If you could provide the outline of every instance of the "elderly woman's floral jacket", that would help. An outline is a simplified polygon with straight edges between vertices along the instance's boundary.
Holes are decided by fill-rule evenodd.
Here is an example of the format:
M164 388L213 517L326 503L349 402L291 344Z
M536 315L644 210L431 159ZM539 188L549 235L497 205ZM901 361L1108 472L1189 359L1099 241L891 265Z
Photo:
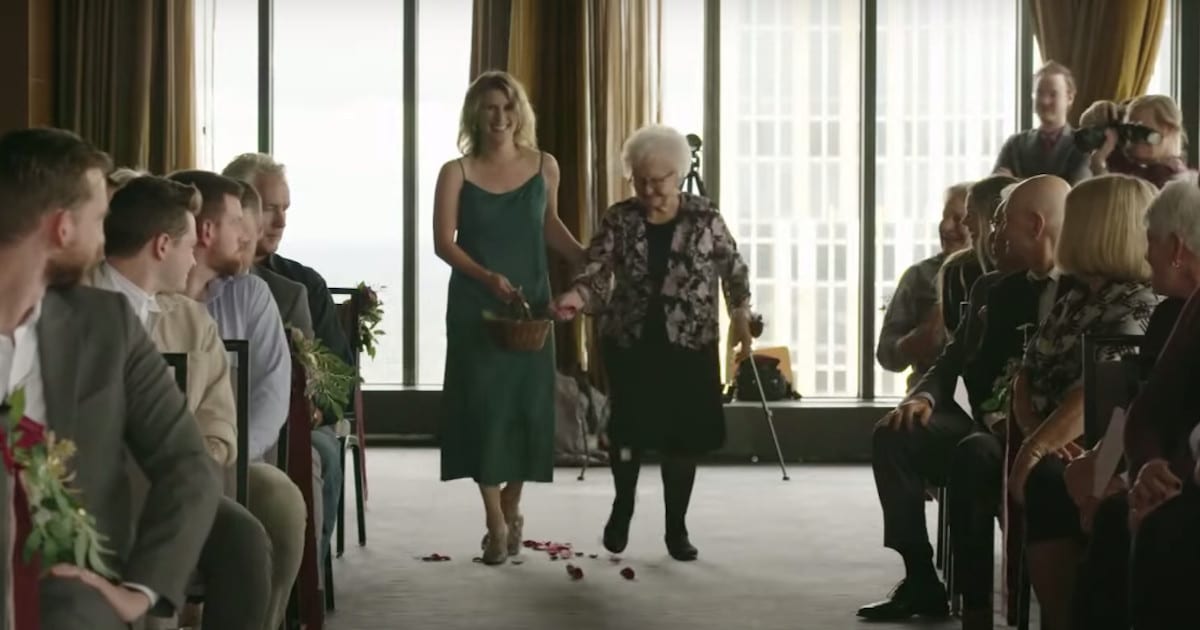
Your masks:
M719 339L718 281L730 310L749 305L750 290L747 266L737 251L736 242L715 206L708 199L682 192L665 278L661 290L661 302L665 310L668 339L676 345L698 349ZM602 315L602 332L626 348L641 336L643 322L654 291L649 274L644 208L635 197L612 205L606 212L587 250L588 263L575 281L589 310Z

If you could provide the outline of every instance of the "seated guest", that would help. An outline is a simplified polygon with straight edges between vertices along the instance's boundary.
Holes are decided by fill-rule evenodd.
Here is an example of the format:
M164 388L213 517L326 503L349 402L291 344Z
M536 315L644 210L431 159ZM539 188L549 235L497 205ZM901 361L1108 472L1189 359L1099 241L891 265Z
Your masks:
M970 236L964 224L966 213L965 202L967 189L965 185L957 185L947 190L939 232L942 250L939 254L912 265L902 275L885 312L876 354L881 366L889 371L900 372L912 367L913 371L908 380L909 387L933 363L941 349L945 338L938 297L937 276L947 255L970 246Z
M939 274L939 280L943 320L946 332L952 334L958 329L961 318L961 308L967 303L972 287L977 279L993 268L995 262L991 257L989 240L992 217L1000 203L1002 190L1018 182L1014 177L996 175L970 185L966 197L966 215L965 226L970 235L971 246L948 256Z
M26 129L0 136L0 296L0 398L7 399L19 388L25 392L25 416L75 444L78 450L68 464L83 508L92 515L113 556L106 559L121 575L116 584L88 569L71 565L56 565L39 581L38 569L15 558L12 522L18 534L29 526L27 511L0 520L5 543L4 576L13 578L3 608L17 629L124 629L153 609L156 614L171 614L184 604L185 589L213 523L221 486L196 424L165 363L123 297L106 291L78 286L86 270L97 262L102 251L108 158L70 132L52 129ZM149 481L147 499L135 529L130 529L130 485L126 470L126 452L131 454ZM6 475L0 494L11 507L13 484Z
M1077 149L1072 138L1073 131L1068 122L1068 114L1076 96L1076 88L1073 75L1069 68L1050 60L1035 73L1036 90L1034 96L1035 111L1040 121L1040 127L1012 135L1004 144L992 172L1022 179L1041 174L1056 175L1073 185L1091 176L1087 156Z
M1018 430L1025 439L1010 468L1008 488L1014 499L1025 507L1027 556L1030 580L1052 628L1071 628L1071 602L1082 537L1078 510L1067 491L1063 473L1068 459L1083 452L1077 442L1083 435L1082 338L1089 334L1142 334L1158 301L1151 287L1142 222L1156 191L1148 182L1131 176L1109 175L1090 179L1076 186L1067 197L1062 233L1056 253L1057 266L1083 283L1057 302L1029 344L1012 388L1012 409L1016 423L1009 430Z
M949 482L963 499L950 517L959 519L954 546L965 564L957 565L967 608L990 605L992 518L999 504L1002 447L983 422L982 403L992 396L992 386L1014 357L1019 357L1025 344L1018 330L1023 324L1037 323L1064 287L1050 274L1068 185L1054 176L1038 176L1020 184L1009 197L1006 210L998 210L993 252L1001 271L984 277L974 285L966 318L931 369L921 378L910 396L875 427L872 458L876 484L884 516L884 544L902 555L906 576L888 599L862 608L858 615L873 620L900 620L916 615L946 615L948 608L945 590L936 576L925 521L924 497L926 485ZM966 383L976 420L972 420L953 400L958 377ZM976 551L986 544L982 560ZM987 498L970 501L977 494Z
M1183 155L1184 138L1182 112L1173 99L1164 95L1146 95L1135 99L1126 107L1124 119L1111 118L1106 121L1111 125L1119 122L1141 129L1136 136L1124 137L1113 127L1107 128L1105 143L1090 155L1091 170L1096 174L1121 173L1140 177L1161 188L1174 177L1187 170ZM1107 102L1101 102L1101 110L1106 118L1116 112Z
M1188 428L1200 417L1200 406L1192 393L1196 374L1200 369L1200 338L1192 334L1200 317L1200 254L1200 192L1195 175L1185 175L1182 180L1168 183L1147 210L1146 228L1153 289L1167 298L1156 307L1140 349L1140 361L1149 367L1145 385L1129 410L1124 448L1132 470L1144 470L1143 487L1161 478L1170 486L1195 487L1189 480L1192 457L1186 445ZM1071 463L1067 471L1068 488L1080 510L1083 529L1092 535L1079 574L1075 605L1075 625L1082 629L1129 628L1132 621L1129 605L1129 555L1132 542L1129 526L1129 498L1123 476L1114 476L1104 497L1092 496L1097 448ZM1136 627L1172 627L1166 621L1188 604L1180 580L1157 584L1156 578L1184 574L1180 569L1171 570L1173 559L1197 563L1200 559L1186 554L1190 542L1152 525L1157 543L1146 541L1134 547L1141 561L1135 600L1143 603L1162 596L1151 608L1169 614L1155 618L1163 623L1150 623ZM1158 501L1140 503L1141 517L1156 512ZM1192 494L1189 490L1184 497L1169 500L1166 505L1189 503ZM1168 549L1173 556L1150 559Z
M222 171L225 175L254 187L262 197L262 236L257 243L256 265L304 285L307 291L311 318L315 337L348 365L353 365L354 355L337 316L332 296L322 276L315 270L280 255L278 249L284 233L291 199L285 167L266 154L250 153L238 156ZM321 549L321 558L327 555L343 486L341 462L341 446L332 427L340 420L331 409L318 409L324 426L313 432L313 445L320 455L324 481Z
M247 239L241 253L243 271L260 277L266 282L277 305L285 325L298 329L308 338L314 338L313 325L305 286L255 263L257 244L263 235L261 198L254 186L243 182L242 204L243 208L243 226L247 234Z
M250 511L261 521L271 541L273 563L271 621L283 618L289 590L298 572L302 558L307 520L306 507L295 485L282 471L264 460L264 456L275 447L289 411L291 387L291 357L281 318L265 282L254 276L238 275L242 266L240 252L245 243L241 205L242 186L238 182L205 171L184 171L170 175L171 180L196 187L201 196L201 209L196 216L197 236L194 266L188 276L187 294L204 305L216 323L223 339L247 339L250 347L249 366L237 366L250 371L248 444Z
M236 413L226 352L215 323L202 306L180 293L186 288L187 276L193 266L196 237L194 214L200 207L199 195L193 188L158 177L138 177L128 181L112 198L105 222L105 260L90 275L91 286L122 293L160 351L188 354L187 387L188 408L195 416L211 456L220 468L229 471L237 461ZM198 567L205 585L204 628L260 630L266 625L270 592L270 542L260 522L234 500L222 496L213 530L209 533Z

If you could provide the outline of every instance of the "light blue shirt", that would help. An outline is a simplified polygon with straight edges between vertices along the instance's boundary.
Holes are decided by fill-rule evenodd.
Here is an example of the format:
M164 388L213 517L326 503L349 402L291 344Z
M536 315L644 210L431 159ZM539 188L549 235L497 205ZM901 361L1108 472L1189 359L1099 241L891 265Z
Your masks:
M291 389L291 356L280 314L267 284L260 278L251 274L214 279L207 287L206 309L217 322L219 332L223 339L244 339L248 341L250 370L248 453L249 461L259 461L276 442L288 415Z

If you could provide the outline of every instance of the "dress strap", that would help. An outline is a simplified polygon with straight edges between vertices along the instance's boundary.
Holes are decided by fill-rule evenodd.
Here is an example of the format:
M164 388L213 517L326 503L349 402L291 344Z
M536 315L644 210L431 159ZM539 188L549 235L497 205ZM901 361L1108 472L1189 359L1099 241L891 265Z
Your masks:
M539 151L539 173L541 173L543 168L545 152L543 151Z
M456 161L459 165L463 176L464 181L466 178L465 166L463 163L463 158L459 157Z

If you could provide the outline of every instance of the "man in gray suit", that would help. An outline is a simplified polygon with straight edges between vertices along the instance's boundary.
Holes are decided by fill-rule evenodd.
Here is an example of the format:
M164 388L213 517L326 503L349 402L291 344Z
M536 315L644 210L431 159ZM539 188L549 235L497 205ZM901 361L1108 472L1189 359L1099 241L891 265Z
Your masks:
M19 388L26 394L26 416L76 444L78 450L70 465L83 507L91 513L113 552L108 561L122 580L117 585L83 567L57 565L38 584L40 626L43 630L124 628L153 609L167 614L183 604L185 589L213 521L222 486L184 397L168 374L167 366L122 295L78 286L85 270L100 259L103 242L103 222L107 207L105 175L110 166L108 158L69 132L51 129L17 130L0 137L0 296L0 396L6 398ZM151 484L136 531L129 531L130 490L125 461L126 451L132 454ZM5 550L14 551L7 517L0 529ZM7 591L10 560L6 555L0 569ZM6 611L4 627L11 627L12 611ZM2 472L5 486L11 490L11 476ZM27 611L22 601L14 601L16 611Z
M256 248L262 232L261 220L262 216L261 196L251 184L243 183L242 205L243 209L243 226L250 237L242 253L244 270L263 279L267 284L280 312L281 317L285 324L299 329L309 339L314 338L314 332L306 288L303 284L289 279L261 265L255 264Z

